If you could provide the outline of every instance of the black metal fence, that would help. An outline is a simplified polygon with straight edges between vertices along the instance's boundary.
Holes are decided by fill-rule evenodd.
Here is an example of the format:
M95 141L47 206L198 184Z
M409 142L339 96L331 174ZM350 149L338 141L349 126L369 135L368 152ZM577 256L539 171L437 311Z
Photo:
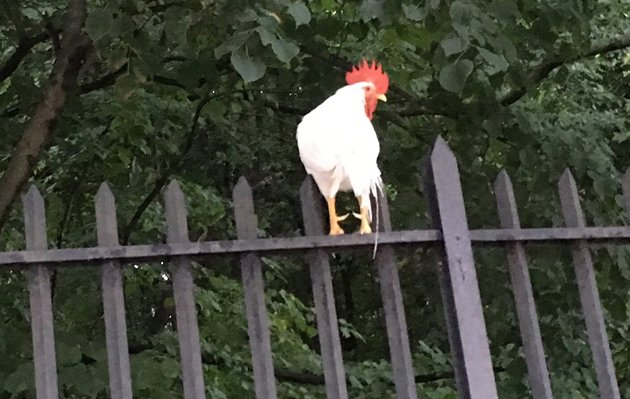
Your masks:
M27 271L31 313L37 399L58 399L58 390L50 280L51 266L90 262L101 267L111 399L129 399L132 395L124 302L122 269L125 264L141 261L161 260L170 262L176 311L184 395L188 399L205 398L200 346L191 269L191 258L236 253L240 258L256 394L259 399L277 398L260 255L295 251L305 253L310 269L327 396L332 399L348 398L329 261L329 252L373 247L374 235L325 236L320 195L311 179L306 180L300 189L305 237L259 239L251 189L243 177L233 191L238 240L189 242L184 196L177 182L169 184L164 200L168 230L167 244L119 246L114 196L106 183L101 186L95 200L98 248L47 249L46 224L43 198L33 186L24 197L26 251L0 253L0 267L23 265ZM586 227L573 177L567 169L559 183L559 191L566 228L521 229L511 182L505 171L498 176L495 187L501 229L469 230L456 160L445 142L439 137L427 161L426 187L434 229L392 232L387 202L382 198L379 246L376 259L397 398L417 399L416 386L394 248L399 245L436 246L443 251L438 271L458 391L461 398L486 399L498 398L472 251L473 243L505 246L527 366L529 384L534 398L553 398L524 248L525 242L556 242L570 245L586 329L594 360L600 396L607 399L620 398L589 248L590 241L629 242L630 227ZM623 181L625 202L630 204L630 177Z

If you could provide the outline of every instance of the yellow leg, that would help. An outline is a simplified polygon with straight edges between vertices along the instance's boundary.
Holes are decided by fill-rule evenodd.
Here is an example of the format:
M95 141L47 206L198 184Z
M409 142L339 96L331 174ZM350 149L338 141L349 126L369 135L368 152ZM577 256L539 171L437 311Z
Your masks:
M329 216L330 230L329 235L339 235L344 234L344 230L340 227L339 222L345 220L348 216L348 214L342 216L338 216L336 210L335 201L335 197L330 197L332 198L327 198Z
M367 234L372 233L372 228L371 230L370 224L368 220L368 207L361 207L362 201L362 197L357 195L357 199L359 203L360 211L360 215L357 215L361 221L361 223L359 233L362 234Z

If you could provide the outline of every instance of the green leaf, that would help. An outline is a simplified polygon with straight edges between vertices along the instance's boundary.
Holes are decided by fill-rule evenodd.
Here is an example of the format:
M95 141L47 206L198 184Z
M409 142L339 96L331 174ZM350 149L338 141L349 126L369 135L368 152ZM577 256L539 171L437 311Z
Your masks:
M260 27L256 29L256 30L259 35L262 44L266 46L273 43L278 40L277 39L275 33L273 33L266 29L262 27Z
M447 57L451 55L460 53L464 51L468 45L468 41L459 37L453 37L442 40L440 44L443 49L445 54Z
M486 72L490 75L493 75L500 72L508 70L509 65L505 58L501 55L496 54L486 49L479 47L478 50L481 57L485 60L488 65L488 68L486 68Z
M425 16L425 11L418 6L417 5L413 5L403 4L402 6L405 17L410 20L418 22L423 20Z
M132 363L132 371L135 367L137 371L137 376L135 376L134 381L140 389L154 389L157 387L163 387L169 380L168 376L164 374L161 363L156 357L143 356L132 360L135 364Z
M127 37L133 35L133 31L136 27L133 21L129 15L125 14L117 15L112 24L112 26L108 33L113 37Z
M442 68L439 74L439 81L441 86L446 90L453 93L460 94L462 91L468 78L474 67L472 61L468 60L458 60Z
M99 8L90 12L86 20L85 28L88 34L93 41L97 41L101 38L108 34L112 26L113 20L113 15L110 9L103 8Z
M242 47L233 51L231 57L231 63L246 83L256 81L264 76L266 69L266 65L257 57L250 57L246 50L246 47Z
M268 14L260 16L257 19L258 24L262 27L270 31L276 32L275 31L279 29L279 24L278 17L271 13L268 13Z
M512 21L520 16L520 13L517 4L512 0L495 0L490 4L489 9L496 17L505 21Z
M238 20L242 22L250 22L255 21L259 18L257 14L253 9L250 8L243 11L243 13L238 16Z
M382 2L377 0L363 0L360 7L360 12L363 20L367 22L373 19L380 19L384 17L384 11Z
M180 366L178 361L174 359L168 358L164 358L160 364L160 368L163 376L168 377L166 378L172 379L176 378L179 374L180 370Z
M473 13L475 9L472 5L463 3L462 1L456 1L451 4L449 14L454 22L463 25L469 25L471 21Z
M272 43L272 49L280 61L285 63L289 63L299 52L299 47L293 43L282 40L278 40Z
M299 47L293 43L285 40L280 39L273 33L262 27L256 29L260 37L261 41L264 46L271 44L273 51L279 60L285 63L290 62L299 52Z
M128 98L133 92L137 85L137 81L134 76L128 73L120 77L116 80L115 88L118 96L121 98Z
M129 15L125 14L121 14L116 17L113 21L109 34L114 37L118 37L131 36L133 33L135 25L132 19Z
M214 53L217 59L221 58L222 56L235 50L241 47L246 43L252 32L252 30L248 30L246 31L237 33L232 36L226 40L221 44L215 48Z
M79 363L81 359L82 354L81 349L78 345L70 346L64 343L58 343L60 349L58 356L58 361L60 365L71 365Z
M164 14L164 30L167 40L173 45L177 46L186 43L186 37L189 25L186 21L186 14L185 10L179 7L169 7Z
M304 25L309 23L311 19L311 14L309 10L305 4L301 1L297 1L288 6L288 13L292 16L296 23L296 26Z
M25 8L21 10L21 13L28 19L36 21L40 19L42 15L40 11L34 8Z
M27 390L34 384L33 377L34 372L32 364L24 363L16 370L6 378L3 385L3 389L8 392L14 394L14 395Z

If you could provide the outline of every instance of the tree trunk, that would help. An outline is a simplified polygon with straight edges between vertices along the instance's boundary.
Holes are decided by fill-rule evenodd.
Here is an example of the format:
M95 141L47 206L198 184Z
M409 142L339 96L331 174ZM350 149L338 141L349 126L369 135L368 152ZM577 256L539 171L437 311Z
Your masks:
M19 142L11 155L6 169L0 180L0 230L5 223L12 205L22 188L27 182L42 151L51 138L57 121L61 113L68 96L73 94L77 86L78 75L83 63L90 42L83 29L87 14L85 0L71 0L68 5L63 32L62 42L50 76L42 95L42 99L31 118Z

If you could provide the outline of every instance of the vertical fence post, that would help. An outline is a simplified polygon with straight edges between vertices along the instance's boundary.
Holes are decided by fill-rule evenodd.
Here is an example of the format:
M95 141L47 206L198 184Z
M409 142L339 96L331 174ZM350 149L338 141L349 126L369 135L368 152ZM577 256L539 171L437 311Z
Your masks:
M414 368L412 361L406 321L398 270L394 250L391 246L383 245L378 248L376 261L387 330L390 356L390 361L392 365L397 399L417 399ZM386 196L379 193L379 204L380 232L392 232L388 201Z
M112 399L132 399L132 394L126 324L123 287L124 283L122 268L119 261L106 261L101 266L101 281L108 359L110 395ZM113 193L106 183L102 183L96 196L95 207L98 245L106 247L112 247L119 246L118 228L117 224L115 200Z
M260 258L254 253L240 255L241 267L245 298L245 302L248 324L248 331L252 356L256 395L257 399L276 399L277 393L273 365L269 331L269 323L264 294L264 285ZM233 196L238 239L257 239L257 219L255 215L251 188L245 178L241 177L234 189Z
M438 270L449 336L454 359L455 375L460 398L489 399L498 398L497 393L475 267L459 174L455 156L442 138L438 137L428 160L426 190L433 222L436 228L440 228L443 236L446 262L442 262Z
M578 240L571 245L571 250L581 304L586 326L589 342L593 357L598 382L598 386L601 398L612 399L619 399L620 395L609 345L603 313L599 295L590 251L586 240ZM562 209L566 227L585 227L585 222L575 181L570 171L566 169L561 178L558 185Z
M534 399L552 399L552 394L549 377L532 288L524 246L519 242L507 244L507 250L510 278L514 296L527 367L530 387ZM512 183L507 173L504 169L499 174L495 182L495 192L497 206L501 227L507 229L521 229Z
M624 210L629 219L630 217L630 166L624 174L621 181L622 189L622 194Z
M205 390L202 367L199 334L194 293L194 285L190 258L182 257L177 257L171 267L173 290L176 313L177 329L179 341L184 395L185 399L205 399ZM167 226L167 243L189 243L187 217L184 195L177 181L172 181L167 188L164 197Z
M33 347L36 393L38 399L58 399L58 390L54 332L51 291L50 270L46 265L34 265L27 268ZM26 245L26 250L47 250L46 218L45 214L44 201L36 186L31 186L27 193L22 199L23 203L25 227Z
M310 250L307 255L310 268L311 281L317 320L317 328L320 342L327 396L328 399L346 399L348 396L338 327L338 323L328 254L322 250ZM301 186L300 192L305 231L306 235L324 235L324 225L322 219L322 210L319 193L312 178L308 176Z

